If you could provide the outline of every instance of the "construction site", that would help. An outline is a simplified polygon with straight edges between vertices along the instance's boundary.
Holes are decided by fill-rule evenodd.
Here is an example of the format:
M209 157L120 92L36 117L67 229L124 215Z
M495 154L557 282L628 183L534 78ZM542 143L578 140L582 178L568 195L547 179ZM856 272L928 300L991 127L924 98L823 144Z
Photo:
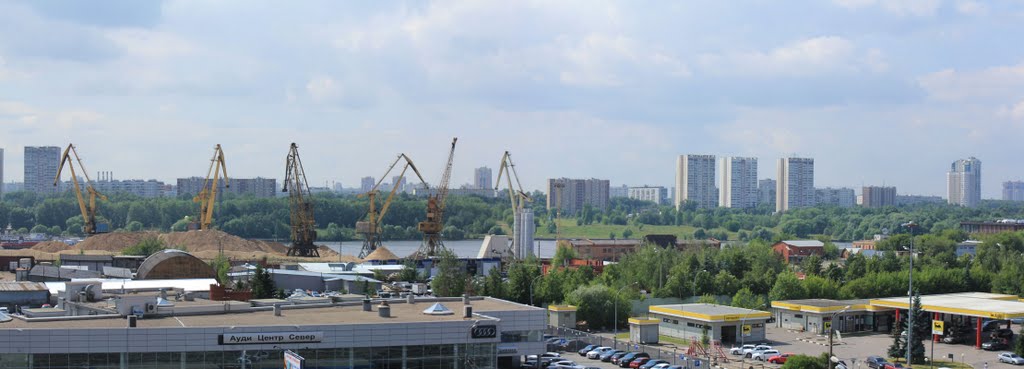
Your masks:
M280 191L287 194L289 207L290 243L265 240L245 239L219 230L214 226L221 192L230 185L226 150L219 144L215 145L207 166L202 189L192 198L194 213L186 218L188 225L185 232L163 232L151 230L127 232L122 228L114 233L101 214L107 196L96 189L75 144L68 144L61 155L54 186L61 184L63 174L67 173L82 221L83 239L76 243L52 240L38 243L30 247L13 250L0 250L0 257L29 257L42 261L56 261L63 255L121 255L128 249L148 239L156 239L167 248L185 251L203 260L212 260L222 256L234 261L263 261L277 264L292 262L355 262L411 259L420 261L435 258L445 250L444 221L457 140L452 138L438 181L431 184L407 154L399 153L368 192L359 194L357 198L365 200L365 215L352 225L361 242L358 253L343 255L317 242L318 221L315 217L315 205L297 144L291 143L285 156L284 181ZM419 181L419 188L428 193L423 215L416 228L422 235L422 241L417 251L407 255L396 255L383 244L382 230L400 185L405 182L407 176ZM501 158L495 192L504 179L515 218L511 236L500 245L490 244L488 257L498 257L505 262L529 254L531 250L533 227L532 213L527 206L532 201L522 187L508 151ZM394 180L393 184L382 183L389 175Z

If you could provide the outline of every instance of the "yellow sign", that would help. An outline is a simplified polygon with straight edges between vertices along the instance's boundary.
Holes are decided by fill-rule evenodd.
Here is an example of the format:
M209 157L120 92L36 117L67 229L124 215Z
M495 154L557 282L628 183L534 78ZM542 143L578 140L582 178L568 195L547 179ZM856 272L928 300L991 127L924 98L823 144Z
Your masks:
M935 335L943 335L944 333L944 321L938 320L936 320L932 322L932 334Z
M753 325L743 325L742 328L742 335L745 337L747 337L751 336L752 326Z
M826 331L830 329L831 327L831 322L824 322L824 328Z

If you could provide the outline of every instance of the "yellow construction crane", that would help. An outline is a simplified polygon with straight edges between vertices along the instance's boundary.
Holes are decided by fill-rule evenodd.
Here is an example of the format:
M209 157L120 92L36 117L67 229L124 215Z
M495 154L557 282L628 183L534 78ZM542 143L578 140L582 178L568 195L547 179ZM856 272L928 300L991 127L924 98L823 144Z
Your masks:
M418 230L424 234L423 242L416 254L416 257L435 257L444 247L441 237L441 232L443 228L443 218L449 186L450 177L453 164L453 158L457 141L457 137L452 141L448 159L439 184L433 193L428 197L425 221L418 223Z
M503 175L506 180L506 184L514 217L512 237L512 243L509 250L503 254L517 258L522 258L524 255L516 255L518 239L519 234L516 231L516 227L515 223L520 221L520 215L523 211L527 203L532 202L532 198L523 190L509 152L505 151L499 166L499 172L496 179L494 191L498 191ZM513 187L513 177L515 180L515 187Z
M316 239L316 233L312 199L303 166L298 151L297 145L292 143L286 159L286 173L282 192L289 192L291 235L292 244L287 253L288 256L319 257L318 247L313 243Z
M203 187L199 193L193 198L193 202L200 204L200 211L198 229L205 230L211 229L213 218L213 213L215 202L217 196L220 174L223 173L225 188L230 186L223 152L220 144L217 144L211 162ZM195 223L189 228L196 229Z
M109 224L98 224L96 217L96 198L106 201L107 197L100 193L94 188L86 170L73 144L69 144L63 153L53 185L58 187L62 171L65 165L70 169L71 179L83 219L83 233L89 235L109 232ZM76 173L74 164L71 160L71 155L73 155L85 179L85 186L90 198L87 204L84 199Z
M356 232L363 235L363 244L358 258L364 258L378 248L381 244L381 221L387 212L398 189L403 181L406 171L411 168L423 185L425 190L429 188L428 184L408 156L402 153L395 160L384 174L372 188L369 192L359 195L360 198L365 197L369 197L369 209L365 221L358 221L356 224ZM377 210L376 197L379 192L378 189L382 182L401 160L405 160L405 164L402 169L387 198L381 207L379 211Z

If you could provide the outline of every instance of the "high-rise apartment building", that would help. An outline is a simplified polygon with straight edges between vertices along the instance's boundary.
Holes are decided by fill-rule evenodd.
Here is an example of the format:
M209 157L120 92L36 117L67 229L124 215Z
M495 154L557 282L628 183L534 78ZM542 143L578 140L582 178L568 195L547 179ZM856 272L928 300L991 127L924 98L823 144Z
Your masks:
M712 155L680 155L677 160L675 205L677 209L681 209L685 203L693 203L699 208L712 208L717 206L719 201L718 190L715 184L716 157Z
M653 202L660 205L665 204L668 192L667 188L660 186L644 186L640 187L629 187L627 196L631 199Z
M577 214L585 205L589 205L596 211L603 211L607 209L609 196L609 181L597 179L575 179L561 178L559 179L549 179L547 189L547 206L549 210L560 210L561 214Z
M957 160L951 164L951 168L947 175L948 203L967 207L974 207L979 205L981 201L981 161L973 157L968 157L970 158Z
M758 205L764 205L766 204L774 207L776 202L777 185L777 181L772 179L762 179L758 181Z
M896 206L897 204L896 200L897 194L895 187L875 186L864 186L862 189L862 197L861 206L868 208L877 208L889 206Z
M626 185L621 185L623 186L610 187L609 192L609 198L624 198L629 196L629 187Z
M723 162L722 179L719 205L723 207L736 208L751 208L756 207L758 199L758 178L757 180L758 169L757 158L747 157L724 157Z
M816 202L816 192L814 186L814 158L798 158L792 157L779 159L778 163L776 199L776 211L785 211L791 209L805 207L813 207Z
M825 188L820 188L815 190L815 201L816 205L845 207L852 207L856 205L856 195L854 190L850 188L834 188L829 187Z
M1004 182L1003 181L1002 199L1008 201L1024 201L1024 181L1008 181Z
M272 198L276 196L277 192L277 186L276 179L258 178L230 178L228 182L222 180L218 181L218 194L229 193L243 196L250 195L261 198ZM194 196L200 193L203 189L206 183L206 179L202 177L177 178L177 196Z
M360 182L361 184L360 189L361 193L366 193L373 189L373 188L376 183L376 182L375 178L371 176L366 176L368 177L363 177Z
M492 170L488 167L481 167L474 170L474 188L479 189L493 189L492 174Z
M61 154L61 148L54 146L26 146L24 149L24 190L40 194L54 194L58 192L58 188L54 184L54 180L56 176L60 162Z

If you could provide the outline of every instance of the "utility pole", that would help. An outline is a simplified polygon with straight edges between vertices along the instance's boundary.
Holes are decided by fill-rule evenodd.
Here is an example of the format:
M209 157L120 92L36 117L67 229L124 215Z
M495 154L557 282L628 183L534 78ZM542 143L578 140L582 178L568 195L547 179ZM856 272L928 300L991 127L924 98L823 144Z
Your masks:
M832 314L829 322L828 337L829 356L828 365L828 369L834 369L833 354L833 332L835 325L835 318L837 314L841 314L848 310L851 306L847 305L841 310L837 312Z
M914 250L914 229L918 226L915 222L911 221L902 225L910 230L910 238L909 259L910 257L909 266L908 299L908 323L906 333L907 333L906 350L906 363L909 367L911 363L912 355L912 346L914 310L913 302L914 298L913 287L913 272Z

